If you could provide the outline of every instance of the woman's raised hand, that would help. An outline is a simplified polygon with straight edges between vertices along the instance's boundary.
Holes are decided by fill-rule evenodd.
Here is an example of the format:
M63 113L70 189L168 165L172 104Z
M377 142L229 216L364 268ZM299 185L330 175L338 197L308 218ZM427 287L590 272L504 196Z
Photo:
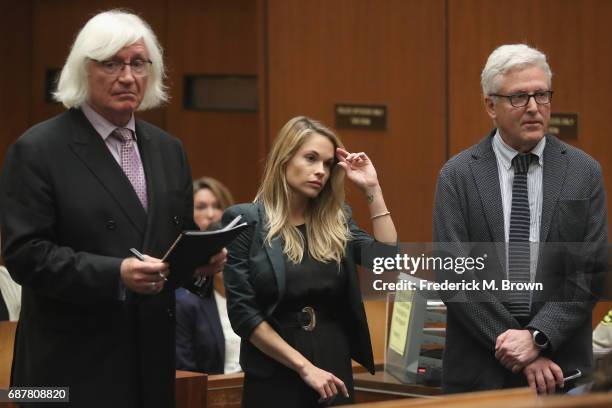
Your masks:
M336 156L339 161L338 165L344 169L349 180L356 184L360 189L365 190L377 187L379 183L378 180L376 170L372 162L364 152L355 153L351 153L341 148L336 148Z

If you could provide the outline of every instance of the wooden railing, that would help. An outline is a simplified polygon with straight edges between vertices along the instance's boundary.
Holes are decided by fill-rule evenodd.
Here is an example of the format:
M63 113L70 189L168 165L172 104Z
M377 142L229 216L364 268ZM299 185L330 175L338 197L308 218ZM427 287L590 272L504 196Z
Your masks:
M538 397L533 390L526 388L513 389L479 392L460 394L429 399L408 399L358 404L354 405L355 408L471 408L608 408L612 407L612 393L596 393L577 396L558 395Z
M10 375L12 362L14 341L17 322L5 321L0 321L0 388L6 389L10 383Z

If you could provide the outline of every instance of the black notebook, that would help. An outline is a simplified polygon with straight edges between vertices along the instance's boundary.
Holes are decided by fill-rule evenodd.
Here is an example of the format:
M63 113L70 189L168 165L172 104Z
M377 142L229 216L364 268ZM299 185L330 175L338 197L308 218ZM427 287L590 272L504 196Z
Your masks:
M211 231L182 231L161 260L168 263L171 272L168 278L172 282L180 284L193 279L191 275L197 267L208 264L209 259L230 243L243 231L249 226L246 222L240 223L241 215L238 215L235 219L222 229Z

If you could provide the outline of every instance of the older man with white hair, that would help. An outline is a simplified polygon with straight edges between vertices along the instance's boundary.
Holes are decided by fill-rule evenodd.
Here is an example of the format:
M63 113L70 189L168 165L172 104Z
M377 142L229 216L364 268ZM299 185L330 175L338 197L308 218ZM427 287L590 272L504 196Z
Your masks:
M585 254L595 252L606 244L608 235L604 185L600 165L584 152L546 133L551 113L551 70L543 53L524 44L502 45L490 54L481 76L485 109L495 127L483 140L449 160L439 173L434 212L434 242L464 243L464 249L482 248L487 242L504 244L487 248L487 267L480 271L463 274L460 279L504 281L513 290L488 290L474 291L445 299L448 308L447 339L443 362L443 387L446 393L531 385L541 393L554 393L557 387L570 388L564 381L564 375L578 369L586 375L592 366L591 315L597 278L594 260ZM589 243L573 254L564 249L572 247L569 243ZM529 290L530 285L544 290Z
M55 96L69 110L28 130L10 148L5 159L0 184L0 220L4 260L13 278L23 287L22 306L17 332L11 383L12 387L69 387L70 407L174 407L174 288L165 277L172 272L159 260L182 229L194 229L191 178L189 166L180 141L160 129L134 117L134 111L158 106L167 99L163 82L164 70L161 48L149 25L136 15L120 10L111 10L92 17L80 31L63 68ZM199 269L197 274L209 274L220 269L225 260L224 252L213 257L209 266ZM142 261L130 256L130 247L147 254Z

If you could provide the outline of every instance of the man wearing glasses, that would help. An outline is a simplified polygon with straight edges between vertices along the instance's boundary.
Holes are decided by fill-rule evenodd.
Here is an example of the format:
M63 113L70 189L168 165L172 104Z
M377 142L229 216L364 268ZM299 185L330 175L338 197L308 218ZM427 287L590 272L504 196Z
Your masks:
M163 82L164 70L161 47L148 24L134 14L113 10L96 15L86 23L76 38L63 69L55 95L69 110L26 131L9 150L5 159L0 184L0 223L2 227L3 256L10 273L23 287L22 307L17 333L11 382L12 387L68 387L70 407L174 407L175 368L174 361L174 289L165 278L172 273L160 259L182 229L195 229L190 169L181 142L162 130L134 117L134 111L157 107L167 99ZM220 270L225 260L224 252L213 257L209 266L197 270L200 275ZM130 256L130 247L149 255L140 260Z
M564 375L577 369L586 374L592 369L591 316L594 299L592 282L578 271L563 251L550 255L549 243L570 242L606 244L608 235L604 185L600 165L584 152L546 133L550 117L552 96L551 81L552 74L544 54L523 44L500 46L490 55L481 76L485 107L495 126L492 132L478 143L449 160L439 173L434 210L434 242L468 243L473 248L485 242L502 243L502 250L490 249L487 267L481 272L462 275L461 279L483 280L485 276L515 284L509 289L464 293L463 301L445 300L448 308L447 335L443 365L443 387L447 393L530 385L542 393L551 393L564 385ZM542 283L543 291L524 289L535 283Z

